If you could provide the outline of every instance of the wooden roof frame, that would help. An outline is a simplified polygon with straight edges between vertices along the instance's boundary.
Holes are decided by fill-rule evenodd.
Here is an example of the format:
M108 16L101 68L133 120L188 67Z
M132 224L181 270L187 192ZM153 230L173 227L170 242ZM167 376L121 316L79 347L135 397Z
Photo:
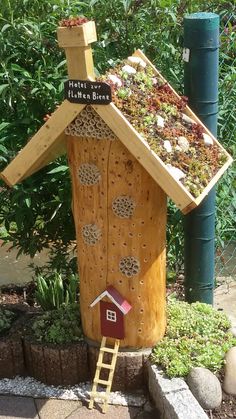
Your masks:
M146 141L142 137L123 115L121 111L112 103L108 105L92 105L95 110L109 127L165 192L175 203L180 210L185 214L197 207L204 198L220 178L233 160L231 156L224 150L222 146L211 133L194 114L189 107L186 107L186 114L203 127L205 131L213 140L227 155L228 159L198 197L194 198L190 192L186 189L182 183L173 177L164 163L150 148ZM39 170L51 161L66 151L66 136L64 133L65 128L75 119L85 106L80 104L71 103L65 99L50 118L39 130L0 175L3 180L10 186L12 186ZM142 58L147 64L151 66L155 74L162 78L166 82L163 77L143 53L138 49L133 55ZM179 98L179 96L169 84L169 86Z

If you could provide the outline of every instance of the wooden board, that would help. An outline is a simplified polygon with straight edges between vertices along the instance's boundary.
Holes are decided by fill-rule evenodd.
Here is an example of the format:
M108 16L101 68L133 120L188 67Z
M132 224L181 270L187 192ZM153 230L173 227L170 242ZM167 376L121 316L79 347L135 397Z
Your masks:
M0 175L3 180L10 186L16 184L40 169L57 157L60 153L65 151L64 146L65 137L64 136L64 130L74 119L84 107L84 105L70 103L66 99L56 110L49 119L39 130Z
M131 303L132 308L125 318L125 330L126 336L120 345L131 347L151 347L163 336L165 329L165 244L166 222L166 195L147 172L119 140L112 141L106 140L84 139L76 137L68 137L68 158L72 177L73 193L73 210L77 236L80 285L81 313L83 328L86 337L97 342L101 342L99 302L93 309L88 306L105 290L108 285L112 285ZM81 185L78 176L78 168L85 163L93 163L100 169L101 177L99 184L89 186ZM119 218L112 210L112 203L117 197L126 195L132 198L136 204L134 214L128 219ZM138 275L128 278L119 271L119 264L121 257L134 256L140 261L141 270ZM101 239L93 246L85 243L82 234L82 227L87 224L96 224L101 230Z
M87 46L91 43L96 41L97 39L95 23L94 21L89 21L80 26L76 27L57 27L57 33L58 43L60 47L64 48L71 47L80 47Z
M94 80L95 78L92 50L90 46L81 48L75 47L65 48L65 52L66 56L68 74L70 79L80 79L85 80L90 79Z

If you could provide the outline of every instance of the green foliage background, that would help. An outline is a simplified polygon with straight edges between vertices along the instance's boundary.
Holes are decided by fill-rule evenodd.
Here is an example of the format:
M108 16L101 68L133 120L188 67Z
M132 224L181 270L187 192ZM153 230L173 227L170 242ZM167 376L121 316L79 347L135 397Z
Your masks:
M83 1L67 0L2 0L0 14L0 106L1 112L0 135L0 171L4 168L33 134L43 124L43 117L54 109L61 102L63 95L63 84L67 77L64 53L58 48L56 38L56 28L60 19L73 15L85 15L96 20L98 41L94 46L94 57L97 73L100 73L131 53L137 48L141 48L180 93L183 89L182 36L182 20L186 13L197 11L215 11L222 16L220 95L219 135L231 153L236 154L235 137L235 114L231 110L235 103L236 90L235 49L236 41L235 34L236 12L234 2L229 1L153 0L87 0ZM75 237L74 225L71 210L71 191L69 173L65 157L62 157L12 189L8 189L1 181L0 188L0 233L2 238L11 242L22 252L32 255L53 243L54 254L65 256L68 245ZM235 236L235 223L233 215L236 207L235 178L235 166L227 174L218 189L218 203L224 202L224 207L219 204L217 229L218 239L221 243ZM169 266L174 270L178 270L183 262L183 246L182 219L180 214L171 203L169 209L168 241L169 245ZM227 142L230 132L231 140Z

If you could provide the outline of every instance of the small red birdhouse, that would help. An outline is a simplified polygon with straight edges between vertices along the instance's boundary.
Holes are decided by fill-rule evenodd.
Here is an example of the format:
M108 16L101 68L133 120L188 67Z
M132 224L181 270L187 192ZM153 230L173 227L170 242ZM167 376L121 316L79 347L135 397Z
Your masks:
M124 315L128 314L128 313L132 307L121 295L113 286L108 286L106 290L102 293L91 303L90 307L94 307L100 301L100 315L101 335L107 337L119 339L124 339L125 335L124 324ZM107 296L112 302L103 301L101 300Z

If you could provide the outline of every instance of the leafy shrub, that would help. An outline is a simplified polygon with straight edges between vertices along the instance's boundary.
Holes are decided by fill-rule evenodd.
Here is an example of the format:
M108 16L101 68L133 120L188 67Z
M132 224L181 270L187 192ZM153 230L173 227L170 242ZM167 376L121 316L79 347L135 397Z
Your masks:
M1 335L10 329L11 326L16 317L16 314L13 312L9 310L3 309L1 307L0 312L0 335Z
M36 302L41 306L44 311L48 310L59 309L62 305L67 306L67 305L75 303L77 299L78 285L78 276L72 274L68 277L67 282L64 278L64 281L60 273L54 272L52 275L46 278L39 276L36 279L37 287L35 293Z
M33 336L35 340L42 343L59 344L63 344L81 341L83 337L80 318L80 310L78 304L74 304L59 308L58 310L48 311L41 315L33 322L32 326L32 330Z
M61 0L50 1L42 0L2 0L0 14L0 104L2 121L0 125L0 171L25 144L27 140L42 124L44 115L54 110L56 105L61 102L63 94L63 83L67 77L66 65L64 52L58 48L55 34L57 25L60 20L71 15L83 14L96 20L99 41L93 44L96 69L97 73L102 73L109 67L115 65L118 60L128 56L137 48L141 48L179 92L183 91L182 32L182 19L185 14L197 11L214 11L222 16L222 28L221 45L219 138L224 139L232 154L236 155L235 140L235 118L233 110L235 101L235 35L234 24L236 15L234 2L223 0L200 1L184 0L118 0L114 1L100 0L69 1ZM33 256L43 248L56 244L55 255L62 244L66 250L75 236L75 232L71 209L71 184L66 159L63 156L9 191L0 180L0 212L1 238L9 241L23 253ZM221 246L226 239L235 238L235 220L234 213L236 205L235 188L235 167L228 170L218 189L217 239ZM168 244L169 264L172 270L179 269L183 262L183 235L181 217L175 207L169 205Z
M225 314L217 311L209 305L199 302L191 304L183 302L173 302L168 302L167 311L167 328L165 337L157 344L153 351L152 358L153 362L161 366L165 371L169 377L186 376L192 367L198 367L200 366L208 368L214 372L219 371L223 365L224 361L224 355L232 346L236 345L236 339L229 330L230 326L230 322Z

